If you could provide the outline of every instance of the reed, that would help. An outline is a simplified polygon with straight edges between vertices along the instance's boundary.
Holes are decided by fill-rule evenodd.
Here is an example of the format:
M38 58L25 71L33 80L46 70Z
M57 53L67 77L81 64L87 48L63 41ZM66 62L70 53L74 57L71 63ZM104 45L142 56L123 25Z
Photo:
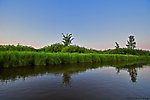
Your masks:
M150 56L142 56L130 55L112 54L104 54L86 53L52 53L40 52L36 52L22 51L24 52L18 51L2 51L4 52L0 52L0 67L5 67L5 68L9 67L13 67L30 66L40 66L38 65L46 66L58 64L63 64L80 63L94 63L115 62L128 62L137 61L146 60L150 60Z

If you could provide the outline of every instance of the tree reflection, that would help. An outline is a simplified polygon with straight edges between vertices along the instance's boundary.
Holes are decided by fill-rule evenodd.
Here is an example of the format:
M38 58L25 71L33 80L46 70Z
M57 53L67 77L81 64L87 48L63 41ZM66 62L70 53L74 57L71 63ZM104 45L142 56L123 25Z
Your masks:
M131 80L133 83L137 81L137 77L138 73L137 72L137 68L142 68L142 64L133 64L129 65L119 66L116 67L117 69L116 68L117 74L121 72L119 71L124 69L128 71L131 78Z
M66 73L63 73L63 79L62 83L66 85L66 86L70 86L71 88L71 81L70 83L71 78L70 74Z
M128 71L131 78L132 82L136 82L137 78L137 70L134 68L130 69L129 67Z
M115 64L110 63L94 64L84 64L64 65L55 65L48 67L50 66L42 66L30 67L14 68L8 68L0 69L0 81L3 82L11 81L15 81L19 79L23 79L24 80L28 77L32 77L41 75L50 74L57 75L61 75L63 74L62 78L62 83L66 85L71 87L71 75L74 74L81 72L83 72L89 69L94 69L105 66L114 66L116 69L118 75L120 72L120 70L125 70L130 73L129 74L131 78L132 82L136 82L137 81L137 77L138 73L137 72L137 68L141 68L142 66L143 65L148 63L131 62L133 63L123 63L119 62L121 63L113 63Z

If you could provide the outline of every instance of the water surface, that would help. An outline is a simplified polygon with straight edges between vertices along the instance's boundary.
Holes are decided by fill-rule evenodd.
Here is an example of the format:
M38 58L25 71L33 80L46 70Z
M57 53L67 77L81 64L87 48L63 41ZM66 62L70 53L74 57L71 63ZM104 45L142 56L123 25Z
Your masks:
M35 67L11 68L7 69L0 69L0 100L138 100L136 99L144 100L142 99L150 100L150 67L149 63L148 65L144 63L136 63L124 64L88 64L65 65L49 66L45 67L41 66Z

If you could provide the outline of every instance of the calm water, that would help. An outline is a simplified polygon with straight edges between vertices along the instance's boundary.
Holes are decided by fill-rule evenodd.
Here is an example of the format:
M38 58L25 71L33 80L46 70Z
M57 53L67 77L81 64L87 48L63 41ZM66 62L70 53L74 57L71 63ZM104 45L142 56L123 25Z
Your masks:
M4 69L0 69L0 100L150 100L150 65L148 65L144 63L133 63L131 64L105 64L101 65L97 64L67 65L61 65L45 67L33 67Z

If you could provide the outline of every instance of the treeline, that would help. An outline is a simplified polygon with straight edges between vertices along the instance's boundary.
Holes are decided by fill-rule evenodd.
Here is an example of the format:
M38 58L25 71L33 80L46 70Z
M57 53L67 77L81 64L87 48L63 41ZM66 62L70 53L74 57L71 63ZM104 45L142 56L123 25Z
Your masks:
M72 53L102 53L102 51L98 50L90 49L84 48L86 47L81 47L76 45L72 45L66 46L62 44L58 43L54 44L50 45L52 46L47 46L43 48L39 49L38 50L38 51L51 52L57 52Z
M54 44L51 44L53 45L42 47L44 48L36 49L32 47L28 46L16 45L18 46L10 45L0 45L0 51L28 51L43 52L49 52L53 53L56 52L54 53L58 52L62 52L66 53L64 52L69 53L102 53L102 51L98 50L90 49L84 48L86 47L81 47L76 45L72 45L66 46L62 44L58 43Z
M58 52L69 53L90 53L107 54L119 54L136 55L150 55L150 51L149 51L134 49L136 46L135 37L131 35L128 37L127 44L126 43L127 48L120 48L119 43L115 42L116 46L114 47L117 49L111 49L102 51L100 50L88 49L84 47L81 47L77 45L71 45L74 38L72 38L72 34L68 34L64 35L62 32L63 39L62 37L62 43L64 44L58 43L53 44L50 46L46 46L42 48L38 49L32 48L34 47L27 46L23 46L19 44L17 46L11 45L0 45L0 51L28 51L43 52L47 52L54 53Z
M0 45L0 51L37 51L35 48L28 46L16 45L18 46L10 45Z
M104 50L103 53L106 54L120 54L133 55L150 55L150 51L142 50L137 49L125 48L116 48L118 49L114 49Z
M150 55L150 51L136 49L126 48L119 48L106 50L102 51L100 50L88 49L84 47L82 47L75 45L66 46L62 44L58 43L54 44L50 45L52 46L46 46L42 48L38 49L33 48L33 47L18 45L17 46L11 45L0 45L0 51L27 51L42 52L47 52L54 53L58 52L71 53L91 53L106 54L119 54L134 55Z

